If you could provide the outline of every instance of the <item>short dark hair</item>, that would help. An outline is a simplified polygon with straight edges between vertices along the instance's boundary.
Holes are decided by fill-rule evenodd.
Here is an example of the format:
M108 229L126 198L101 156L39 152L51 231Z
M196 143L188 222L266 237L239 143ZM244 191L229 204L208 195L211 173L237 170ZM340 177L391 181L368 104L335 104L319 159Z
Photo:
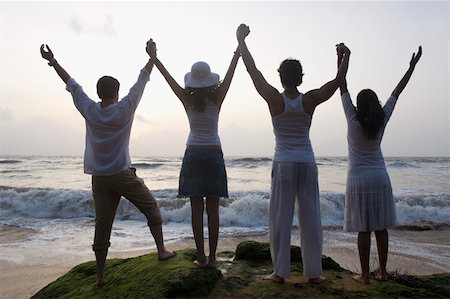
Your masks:
M302 78L303 74L302 66L299 60L288 58L283 61L278 69L278 72L280 76L281 82L285 87L295 87L299 86L302 82Z
M110 76L103 76L98 80L97 85L97 93L100 99L103 100L109 100L114 98L117 94L119 90L120 84L118 80Z

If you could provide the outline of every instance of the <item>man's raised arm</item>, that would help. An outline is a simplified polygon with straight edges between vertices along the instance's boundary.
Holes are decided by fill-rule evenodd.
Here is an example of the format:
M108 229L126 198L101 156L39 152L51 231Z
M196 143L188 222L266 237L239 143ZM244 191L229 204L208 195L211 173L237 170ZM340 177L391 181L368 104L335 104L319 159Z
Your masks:
M49 47L48 45L41 44L40 51L43 58L48 61L48 65L54 67L54 68L56 72L66 85L69 78L70 80L70 75L62 68L54 57L53 53Z

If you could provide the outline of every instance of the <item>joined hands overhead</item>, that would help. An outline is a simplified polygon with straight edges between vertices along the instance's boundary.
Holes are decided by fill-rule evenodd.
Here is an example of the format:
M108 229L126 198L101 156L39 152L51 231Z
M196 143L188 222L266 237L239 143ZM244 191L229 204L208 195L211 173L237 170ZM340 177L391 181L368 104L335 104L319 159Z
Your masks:
M157 54L156 43L152 40L154 39L149 39L151 40L147 41L146 47L146 51L150 57L151 59L156 58Z
M237 29L236 34L238 41L242 41L246 38L245 37L249 35L250 31L249 26L248 26L245 24L240 24Z

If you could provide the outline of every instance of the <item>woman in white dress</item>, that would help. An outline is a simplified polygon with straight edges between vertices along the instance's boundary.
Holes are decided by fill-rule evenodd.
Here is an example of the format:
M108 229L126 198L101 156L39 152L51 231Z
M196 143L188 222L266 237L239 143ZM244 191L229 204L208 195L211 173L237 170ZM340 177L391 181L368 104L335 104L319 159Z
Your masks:
M407 84L422 53L422 49L420 46L417 53L412 55L409 68L392 93L382 108L375 92L367 88L358 93L356 108L353 104L344 79L340 87L342 102L348 125L347 137L348 141L348 152L349 166L347 180L345 203L344 231L358 232L358 247L361 266L361 274L354 277L357 281L368 284L370 283L369 274L369 260L370 254L371 232L375 232L380 268L376 278L381 281L387 280L386 266L388 253L388 229L396 225L396 213L391 184L386 168L383 155L380 146L386 126L393 112L397 99ZM341 44L337 46L338 56L338 68L343 58L343 54L345 50L345 45Z

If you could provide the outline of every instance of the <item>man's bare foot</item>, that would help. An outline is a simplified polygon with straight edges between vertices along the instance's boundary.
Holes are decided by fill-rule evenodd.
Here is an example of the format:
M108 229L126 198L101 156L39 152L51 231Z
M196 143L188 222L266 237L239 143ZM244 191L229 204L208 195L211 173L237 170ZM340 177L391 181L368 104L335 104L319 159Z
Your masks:
M285 281L285 279L284 278L279 276L274 272L269 275L263 277L263 280L269 280L279 283L284 283Z
M308 281L309 283L318 284L323 282L327 279L323 276L318 276L320 277L313 278L309 278Z
M367 278L363 278L361 275L357 275L353 276L353 278L354 280L364 284L370 284L370 281L368 277Z
M168 251L166 250L160 253L158 253L158 258L160 261L164 261L169 259L175 256L176 254L176 252L174 251Z

